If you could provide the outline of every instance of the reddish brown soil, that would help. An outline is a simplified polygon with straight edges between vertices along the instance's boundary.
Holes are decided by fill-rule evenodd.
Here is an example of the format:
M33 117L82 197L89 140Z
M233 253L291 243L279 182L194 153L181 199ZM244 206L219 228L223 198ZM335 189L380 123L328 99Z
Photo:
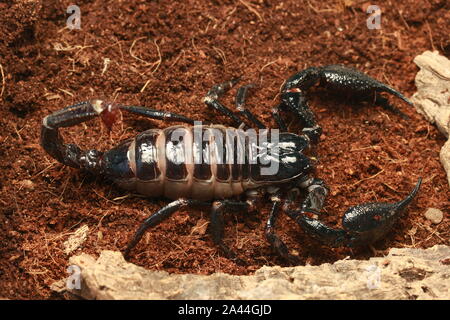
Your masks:
M382 11L382 30L368 30L366 24L368 3L354 0L328 1L217 0L213 1L75 1L82 9L81 31L65 28L66 9L73 1L16 0L13 4L0 3L1 110L0 158L0 297L27 299L61 298L48 288L54 281L67 276L68 257L63 250L63 243L75 229L84 224L90 227L89 238L78 251L96 255L102 250L122 250L141 221L169 201L162 199L150 200L122 191L103 180L64 166L47 155L38 144L42 117L67 105L93 98L101 98L181 113L196 119L230 124L227 120L206 108L201 98L214 83L242 75L242 83L256 82L259 86L247 104L267 125L273 125L269 110L277 103L279 87L288 76L308 66L341 63L356 67L410 96L415 92L414 78L418 69L412 59L425 50L435 49L450 58L450 2L443 0L378 1ZM359 107L317 91L311 93L311 104L324 130L323 140L313 152L318 159L317 176L323 178L332 190L321 220L332 226L337 226L346 207L368 201L397 201L409 193L419 176L424 178L420 194L386 239L374 245L382 254L392 247L428 247L438 244L449 244L449 187L438 156L445 139L436 129L402 101L391 96L390 100L413 119L406 121L378 107L368 105ZM225 241L245 263L241 266L224 257L213 244L206 228L208 211L183 210L147 234L135 250L131 261L145 268L180 273L211 273L219 271L235 274L249 274L264 265L287 265L268 247L263 231L270 203L264 202L257 213L227 216ZM370 249L327 248L314 241L287 217L281 217L278 232L303 264L319 264L347 257L364 259L374 255ZM81 145L105 150L118 141L151 127L165 127L165 123L124 115L124 121L116 125L110 136L98 121L65 130L64 137ZM445 211L444 221L438 225L431 225L422 215L429 206ZM234 90L223 101L232 106Z

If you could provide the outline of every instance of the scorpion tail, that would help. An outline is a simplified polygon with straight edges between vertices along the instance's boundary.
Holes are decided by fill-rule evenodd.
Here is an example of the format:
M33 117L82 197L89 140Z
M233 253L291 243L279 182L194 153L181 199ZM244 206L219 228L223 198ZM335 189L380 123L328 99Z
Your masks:
M59 132L59 128L70 127L92 119L100 115L105 124L110 128L115 120L116 111L114 105L104 103L98 99L91 101L87 101L76 104L57 111L50 115L46 116L43 120L41 130L41 145L47 153L60 162L66 165L76 168L84 168L92 171L100 168L100 162L101 152L95 150L83 151L76 144L65 144Z
M76 144L66 144L62 139L59 132L59 128L70 127L87 121L99 116L110 131L116 119L120 108L121 110L155 119L170 121L178 121L193 124L194 120L188 118L171 112L160 111L138 106L126 106L105 102L101 100L93 100L79 103L65 108L47 116L43 119L41 133L41 144L48 154L63 164L76 168L83 169L96 173L104 171L102 160L103 153L96 150L81 150Z

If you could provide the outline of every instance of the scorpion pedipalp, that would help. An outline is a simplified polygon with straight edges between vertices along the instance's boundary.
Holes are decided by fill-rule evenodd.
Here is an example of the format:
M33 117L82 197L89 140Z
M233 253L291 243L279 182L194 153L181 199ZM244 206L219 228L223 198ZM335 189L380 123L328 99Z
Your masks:
M419 190L422 180L420 177L414 188L406 198L396 203L387 203L379 202L362 204L349 208L345 213L342 220L343 229L338 229L330 228L315 218L311 218L306 215L309 211L309 206L304 205L301 210L296 210L287 211L287 214L293 219L309 234L325 244L332 246L344 246L354 247L373 243L385 236L399 217L401 213L414 198ZM323 200L319 200L319 211L323 205Z
M325 87L331 91L341 94L346 94L352 98L357 100L374 101L374 103L406 119L410 118L397 108L391 105L386 98L382 97L379 93L384 92L392 94L398 97L410 105L413 103L401 93L389 86L353 68L341 65L329 65L318 67L311 67L295 74L288 79L282 89L282 92L288 92L297 88L303 91L307 91L311 87L317 83L321 86Z

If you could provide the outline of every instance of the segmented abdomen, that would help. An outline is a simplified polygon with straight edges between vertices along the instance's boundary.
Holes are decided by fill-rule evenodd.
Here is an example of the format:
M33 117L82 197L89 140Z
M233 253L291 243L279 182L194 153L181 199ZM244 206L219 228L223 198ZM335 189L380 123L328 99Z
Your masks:
M123 142L115 148L106 153L104 157L106 172L116 183L125 188L152 197L164 196L173 199L183 197L204 200L225 198L243 193L247 189L257 186L249 177L250 166L245 155L248 151L247 140L243 132L234 128L218 126L174 126L163 129L152 129L141 133L134 138Z

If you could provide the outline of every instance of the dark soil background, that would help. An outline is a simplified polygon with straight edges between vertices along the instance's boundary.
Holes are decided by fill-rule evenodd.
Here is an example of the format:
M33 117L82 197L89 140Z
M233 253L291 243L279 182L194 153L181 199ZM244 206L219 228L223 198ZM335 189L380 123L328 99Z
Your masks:
M198 120L229 124L228 120L205 107L201 99L213 84L241 75L243 84L252 82L258 85L246 105L268 125L274 125L269 110L277 104L280 86L288 76L308 66L341 63L355 67L411 96L415 91L414 78L418 70L412 59L426 50L437 50L450 58L450 2L442 0L377 1L382 10L381 29L369 30L366 25L368 2L352 0L330 1L217 0L213 1L56 1L23 0L0 2L0 125L0 297L25 299L62 298L48 288L53 282L67 276L68 258L62 245L80 225L88 224L90 232L84 246L72 254L84 252L97 256L101 250L122 250L141 221L169 201L162 199L148 199L122 191L104 180L64 166L47 155L39 145L41 120L49 113L76 102L99 98L181 113ZM317 175L326 181L331 191L321 219L331 226L339 226L344 211L350 206L369 201L398 201L411 190L419 177L424 179L420 193L386 239L374 244L379 256L393 247L428 247L438 244L449 244L449 187L438 157L445 138L409 106L392 96L390 100L413 119L407 121L378 107L370 105L357 106L317 90L311 92L311 104L324 130L322 141L311 153L318 159ZM147 234L135 250L131 261L146 268L178 273L214 273L250 274L264 265L288 265L271 250L265 239L263 230L270 204L262 202L257 213L227 216L225 241L244 263L240 265L228 259L214 246L207 230L208 211L183 210ZM303 264L318 264L348 257L365 259L376 254L368 248L329 248L314 241L287 217L282 216L277 231ZM64 131L65 138L86 147L106 150L119 141L151 127L163 127L168 124L123 114L110 135L98 119ZM81 30L68 30L66 8L73 2L81 8ZM439 208L445 212L444 222L433 226L423 216L428 207ZM234 89L222 101L232 107Z

